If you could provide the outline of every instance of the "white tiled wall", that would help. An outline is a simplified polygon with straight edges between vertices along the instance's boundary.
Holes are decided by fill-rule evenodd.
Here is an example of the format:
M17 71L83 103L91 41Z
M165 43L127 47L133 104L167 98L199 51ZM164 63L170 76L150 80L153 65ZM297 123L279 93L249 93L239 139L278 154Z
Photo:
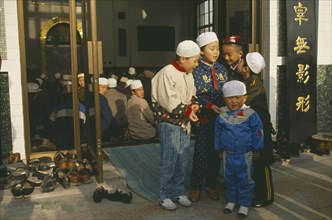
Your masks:
M13 148L13 152L20 152L22 159L25 159L25 150L24 135L22 98L21 77L20 54L19 48L18 31L17 6L16 1L12 0L4 0L5 16L6 41L7 43L7 60L3 60L1 71L7 71L9 76L9 92L10 98L11 120L12 128Z
M271 115L271 120L273 124L274 128L276 128L276 113L277 115L276 109L277 103L276 105L277 91L277 65L281 65L279 64L280 58L277 57L278 45L276 42L278 42L278 13L278 1L269 1L269 4L266 4L266 12L267 10L266 16L265 29L270 33L266 37L269 43L268 45L265 45L266 50L265 50L266 58L267 68L266 70L267 74L264 79L265 83L269 86L265 86L268 91L269 110Z
M332 1L324 0L318 1L318 52L317 50L318 55L317 59L318 65L327 65L332 64Z

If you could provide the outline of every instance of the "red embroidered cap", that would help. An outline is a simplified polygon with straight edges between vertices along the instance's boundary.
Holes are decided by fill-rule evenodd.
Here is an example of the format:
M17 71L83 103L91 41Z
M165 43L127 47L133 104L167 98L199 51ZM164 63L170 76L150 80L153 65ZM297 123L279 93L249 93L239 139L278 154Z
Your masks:
M242 45L243 43L241 36L236 35L232 35L227 37L226 37L223 42L223 44L235 44Z

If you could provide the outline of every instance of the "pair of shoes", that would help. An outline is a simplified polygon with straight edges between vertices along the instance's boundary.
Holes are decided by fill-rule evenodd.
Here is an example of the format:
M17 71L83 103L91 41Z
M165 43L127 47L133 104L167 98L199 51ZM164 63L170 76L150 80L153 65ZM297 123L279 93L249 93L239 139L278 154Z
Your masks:
M235 203L229 202L228 202L224 208L223 210L224 214L231 214L233 211L235 207Z
M176 208L176 204L170 199L165 199L161 201L160 200L160 204L164 209L169 210L175 210Z
M70 181L68 175L67 177L67 172L66 172L67 170L58 169L55 173L55 176L58 182L66 189L70 188Z
M113 193L109 192L107 198L109 199L107 200L114 201L120 201L124 203L129 204L131 202L132 198L132 193L130 192L128 193L122 190L123 189L119 189L117 190Z
M79 180L83 183L85 184L90 183L92 182L90 176L90 174L84 170L82 169L83 170L78 170L78 173L77 171L79 178Z
M209 188L207 190L208 197L214 200L219 200L219 193L217 189Z
M175 202L176 202L181 205L186 207L190 207L192 204L190 200L188 199L186 195L182 195L178 197L176 197L174 198Z
M26 182L24 183L19 183L12 186L11 191L11 192L15 198L22 198L22 197L26 198L30 196L34 190L34 188L30 183Z
M21 156L19 152L15 153L10 153L7 157L7 161L9 164L16 163L21 160Z
M196 202L200 200L201 196L201 192L198 190L192 190L190 194L190 199L192 202Z
M103 198L108 198L108 191L102 186L98 186L94 192L93 195L93 199L96 203L100 203Z
M74 186L78 186L80 183L80 178L78 174L75 170L71 170L67 175L69 179L70 185Z
M244 218L248 216L249 208L245 206L240 206L239 210L238 211L237 217L240 219Z

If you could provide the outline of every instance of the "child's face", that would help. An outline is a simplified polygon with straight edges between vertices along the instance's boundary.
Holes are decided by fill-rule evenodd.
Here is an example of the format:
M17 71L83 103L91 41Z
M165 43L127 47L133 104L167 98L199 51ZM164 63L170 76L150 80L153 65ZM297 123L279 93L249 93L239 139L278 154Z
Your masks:
M81 88L84 88L85 87L84 78L85 77L81 77L78 79L78 83Z
M201 53L202 57L202 60L207 63L212 64L217 61L218 58L220 54L219 41L215 41L206 45Z
M224 100L228 108L232 111L236 111L240 109L245 103L247 99L247 96L245 95L241 95L243 96L236 96L228 97L224 97Z
M181 67L187 72L185 73L191 73L196 66L198 66L198 62L200 57L200 54L196 54L198 55L189 58L181 57L180 58Z
M229 66L233 66L237 65L240 59L243 55L243 51L239 49L236 45L232 44L224 44L222 47L222 56L225 61Z
M144 89L145 88L142 87L138 88L132 91L133 94L140 98L144 98Z
M244 60L242 59L239 64L237 68L237 71L241 76L246 77L248 73L249 74L250 74L250 70L249 67L244 64Z

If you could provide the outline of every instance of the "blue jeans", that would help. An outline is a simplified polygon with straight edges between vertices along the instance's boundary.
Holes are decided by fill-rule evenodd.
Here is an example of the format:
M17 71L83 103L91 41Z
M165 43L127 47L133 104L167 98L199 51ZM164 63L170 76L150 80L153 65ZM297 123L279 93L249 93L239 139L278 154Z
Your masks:
M189 148L190 146L190 135L185 132L181 127L166 122L162 122L158 125L161 148L160 174L159 181L159 192L160 200L169 199L173 197L177 197L185 194L184 186L185 174L186 168L189 160L190 152Z

